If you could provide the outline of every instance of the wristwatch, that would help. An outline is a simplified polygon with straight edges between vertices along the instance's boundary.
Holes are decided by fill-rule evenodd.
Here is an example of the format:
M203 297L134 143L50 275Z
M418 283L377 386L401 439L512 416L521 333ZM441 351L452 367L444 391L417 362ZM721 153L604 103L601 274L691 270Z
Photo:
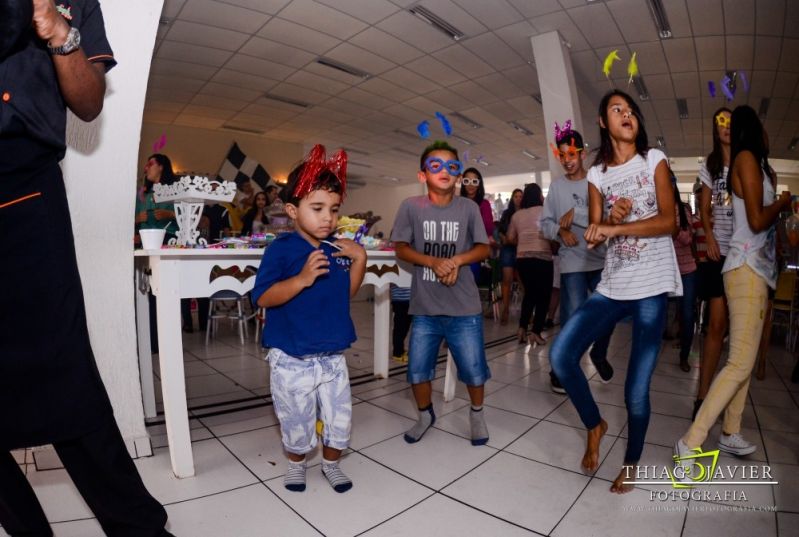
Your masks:
M67 55L73 52L79 48L81 40L81 36L77 28L71 27L68 33L65 43L57 47L51 47L48 42L47 48L50 54L53 55Z

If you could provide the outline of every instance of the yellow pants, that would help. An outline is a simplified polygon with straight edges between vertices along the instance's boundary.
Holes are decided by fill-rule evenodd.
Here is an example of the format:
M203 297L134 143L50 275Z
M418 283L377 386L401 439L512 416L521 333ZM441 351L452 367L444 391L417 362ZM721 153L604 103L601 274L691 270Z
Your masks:
M757 274L747 264L723 274L725 291L728 301L730 320L730 331L729 357L726 364L713 381L709 391L683 441L690 448L701 447L707 436L710 428L714 425L720 414L724 411L723 432L727 434L739 433L750 380L757 356L760 341L767 301L767 285L764 279Z

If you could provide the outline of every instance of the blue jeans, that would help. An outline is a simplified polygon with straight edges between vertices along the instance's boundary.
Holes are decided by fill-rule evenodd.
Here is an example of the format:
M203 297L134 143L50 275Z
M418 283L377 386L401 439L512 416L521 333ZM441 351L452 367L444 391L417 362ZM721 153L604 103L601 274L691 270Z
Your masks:
M681 275L683 290L683 297L677 297L681 315L680 342L680 361L687 360L692 346L695 325L696 305L696 289L697 271Z
M594 291L601 279L602 269L591 271L567 273L560 273L560 323L563 327ZM606 334L598 338L594 343L589 354L594 364L603 363L607 358L607 351L614 326L612 325Z
M592 396L587 379L579 364L581 358L592 342L610 330L619 320L632 315L633 325L633 339L625 386L625 401L628 413L628 440L624 464L635 464L640 460L650 415L649 389L651 377L656 365L666 319L667 295L663 294L638 300L613 300L595 292L577 311L562 329L550 352L551 365L576 408L585 427L590 430L600 424L601 419L598 407Z
M486 360L484 345L482 314L470 316L435 316L413 315L409 345L407 379L410 384L418 384L431 381L435 376L435 370L438 353L442 340L446 340L457 368L458 378L468 386L482 386L491 377Z

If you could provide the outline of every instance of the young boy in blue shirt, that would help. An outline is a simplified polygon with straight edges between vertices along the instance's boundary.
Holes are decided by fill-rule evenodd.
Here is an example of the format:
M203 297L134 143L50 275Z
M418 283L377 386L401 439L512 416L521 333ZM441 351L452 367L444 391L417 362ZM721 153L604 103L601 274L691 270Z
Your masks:
M427 186L428 195L405 199L399 208L392 234L397 258L414 264L409 314L413 315L409 348L408 378L419 410L418 422L403 435L407 443L416 443L436 421L431 399L437 356L442 340L446 340L458 369L458 378L466 384L471 401L470 423L472 445L486 444L489 436L482 409L485 383L490 377L484 350L481 302L470 264L486 259L490 253L486 231L477 205L465 197L455 196L455 190L464 166L459 160L457 151L445 142L437 141L426 148L422 154L418 179Z
M352 481L340 470L338 462L342 451L349 446L352 412L350 388L346 361L343 352L357 338L350 315L350 299L359 289L365 273L366 251L352 240L335 239L339 210L346 187L346 155L342 150L326 161L324 146L316 145L305 161L291 172L286 186L281 192L287 214L294 221L295 231L281 235L266 249L252 293L258 306L267 308L268 321L263 330L262 345L271 349L267 357L271 370L271 389L274 408L281 425L282 441L289 460L289 467L284 479L284 486L291 491L305 491L306 454L316 448L317 406L324 425L322 433L323 453L322 472L336 492L344 492L352 488Z

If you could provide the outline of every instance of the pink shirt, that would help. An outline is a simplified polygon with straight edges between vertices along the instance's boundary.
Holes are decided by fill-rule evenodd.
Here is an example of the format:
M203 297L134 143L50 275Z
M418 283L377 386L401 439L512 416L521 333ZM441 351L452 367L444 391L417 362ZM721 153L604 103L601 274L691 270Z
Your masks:
M480 211L483 223L484 223L488 237L492 237L494 229L494 223L492 210L490 202L484 198L480 204Z
M507 236L511 242L517 241L517 258L535 258L547 260L552 260L551 246L550 241L545 238L541 230L540 223L543 212L543 206L536 206L519 210L514 213L509 226Z
M679 209L685 211L689 225L687 229L679 229L677 236L673 238L675 252L680 274L688 274L697 270L697 267L691 246L694 238L694 233L691 213L687 206L683 205L680 207L676 207L675 215L678 228L680 223Z

